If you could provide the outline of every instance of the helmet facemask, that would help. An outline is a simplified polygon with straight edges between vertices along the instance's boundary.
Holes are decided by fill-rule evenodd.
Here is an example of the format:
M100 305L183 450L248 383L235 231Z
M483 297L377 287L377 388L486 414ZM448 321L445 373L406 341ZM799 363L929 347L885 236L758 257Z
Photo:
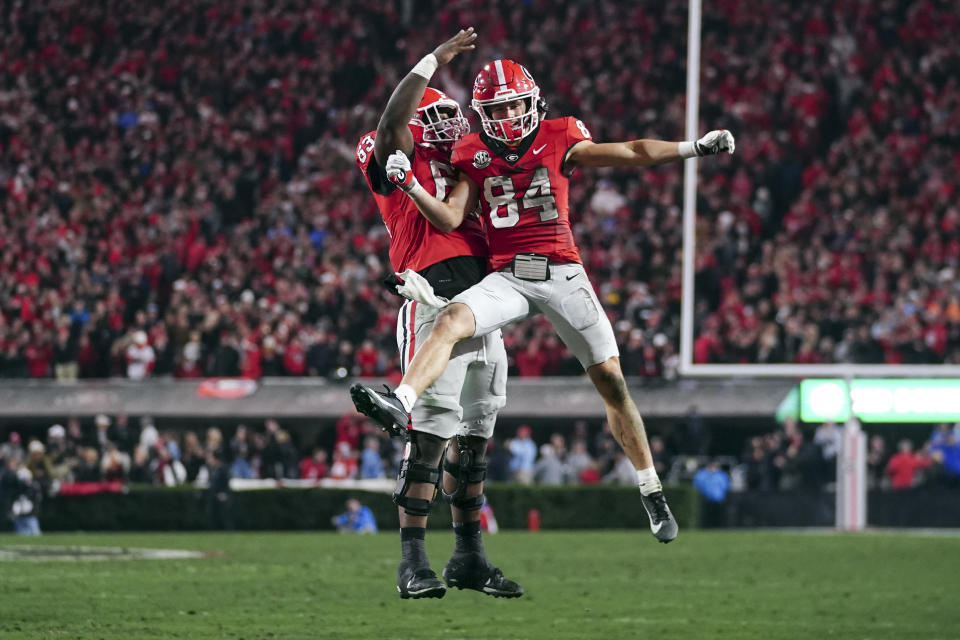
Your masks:
M423 141L429 143L454 143L469 132L469 123L462 113L458 104L450 100L440 100L418 109L415 118L410 122L423 127Z
M513 94L491 100L481 101L474 99L471 104L472 108L479 114L484 132L492 138L505 143L514 143L518 142L534 131L539 124L539 88L536 87L530 91L522 94ZM526 105L524 113L520 115L506 118L496 119L492 118L490 112L495 106L508 102L512 102L519 99L523 100Z

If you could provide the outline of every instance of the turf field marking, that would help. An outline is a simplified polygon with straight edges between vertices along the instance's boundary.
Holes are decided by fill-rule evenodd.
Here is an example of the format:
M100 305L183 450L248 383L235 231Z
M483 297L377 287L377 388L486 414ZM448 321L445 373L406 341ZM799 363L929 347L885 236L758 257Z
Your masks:
M146 560L178 560L203 558L212 555L205 552L184 550L118 547L62 546L43 546L9 545L0 548L0 561L22 561L33 562L66 561L70 562L81 561Z

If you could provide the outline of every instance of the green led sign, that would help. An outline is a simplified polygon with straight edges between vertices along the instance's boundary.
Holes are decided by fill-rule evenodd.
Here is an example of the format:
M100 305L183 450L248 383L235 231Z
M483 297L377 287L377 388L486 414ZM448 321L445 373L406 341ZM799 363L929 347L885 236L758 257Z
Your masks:
M844 379L807 379L800 383L800 417L804 422L845 421L850 417L850 401L852 396L854 414L863 422L960 422L960 379L856 379L851 382L852 389Z

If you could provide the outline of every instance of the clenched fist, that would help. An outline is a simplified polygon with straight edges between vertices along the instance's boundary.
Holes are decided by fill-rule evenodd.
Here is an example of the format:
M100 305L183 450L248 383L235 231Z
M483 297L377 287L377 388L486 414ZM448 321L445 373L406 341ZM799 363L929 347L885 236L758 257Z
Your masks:
M389 156L385 166L385 172L389 180L404 191L408 193L415 188L419 184L411 169L411 165L408 157L401 150L396 150Z
M709 132L694 143L694 149L698 157L718 154L725 151L733 155L735 148L735 140L733 135L727 130L714 130Z

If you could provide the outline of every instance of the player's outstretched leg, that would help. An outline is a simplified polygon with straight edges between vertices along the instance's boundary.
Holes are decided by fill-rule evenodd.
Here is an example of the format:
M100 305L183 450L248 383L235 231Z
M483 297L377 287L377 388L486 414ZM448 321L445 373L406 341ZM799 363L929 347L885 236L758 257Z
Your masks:
M487 558L482 539L479 515L484 499L482 492L487 465L485 459L486 439L473 436L459 436L456 441L456 446L450 446L444 465L444 497L450 502L455 534L455 549L442 574L448 586L452 588L476 590L495 597L514 598L524 595L523 587L509 578Z
M427 338L421 345L414 358L409 364L400 385L393 392L388 389L383 393L361 384L354 384L350 389L351 397L358 411L374 420L391 435L404 438L411 422L410 415L419 396L441 375L448 365L453 347L460 341L473 335L476 325L473 313L464 303L453 303L438 314Z
M666 502L653 462L642 419L635 404L629 395L618 358L614 357L587 369L588 375L603 399L612 433L636 469L641 496L641 501L649 517L651 532L660 543L668 543L677 537L678 525Z
M380 425L386 432L392 436L405 438L411 423L411 417L395 394L388 389L384 394L364 385L358 383L351 386L350 391L351 397L357 411L369 417Z

